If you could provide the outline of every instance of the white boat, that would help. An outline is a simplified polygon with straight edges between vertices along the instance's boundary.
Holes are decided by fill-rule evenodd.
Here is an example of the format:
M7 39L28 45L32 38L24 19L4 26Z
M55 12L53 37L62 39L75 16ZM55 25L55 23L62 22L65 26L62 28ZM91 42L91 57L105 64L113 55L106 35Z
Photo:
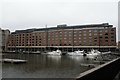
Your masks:
M110 51L106 52L102 52L102 54L110 54L112 52Z
M41 52L40 51L36 51L31 53L36 53L40 54Z
M70 52L66 53L69 55L74 56L83 56L85 54L84 50L80 51L79 49L78 51Z
M57 49L56 51L49 52L46 54L51 55L62 55L62 54L61 50Z
M92 49L90 52L89 51L87 55L94 55L92 56L96 55L100 55L101 52L97 50Z

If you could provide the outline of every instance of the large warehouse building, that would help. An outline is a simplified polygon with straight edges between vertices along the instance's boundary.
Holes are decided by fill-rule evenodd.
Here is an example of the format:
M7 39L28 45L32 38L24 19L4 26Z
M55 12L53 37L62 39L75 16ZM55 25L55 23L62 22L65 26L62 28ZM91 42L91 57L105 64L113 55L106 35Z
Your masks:
M57 25L57 27L46 28L34 29L20 30L16 30L16 31L11 33L8 40L8 50L11 51L31 51L29 52L41 51L57 49L58 48L64 51L69 51L73 49L74 50L78 49L82 50L83 49L88 50L93 48L101 50L114 50L116 47L116 27L113 27L113 25L109 25L108 23L104 23L102 24L97 24L83 25L67 26L66 24L64 25Z

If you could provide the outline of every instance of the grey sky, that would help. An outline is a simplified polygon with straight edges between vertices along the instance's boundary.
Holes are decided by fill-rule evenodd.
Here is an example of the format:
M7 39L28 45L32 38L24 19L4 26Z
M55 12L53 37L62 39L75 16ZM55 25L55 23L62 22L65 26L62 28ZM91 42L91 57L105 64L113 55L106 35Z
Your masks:
M80 0L3 0L2 3L2 25L0 25L4 29L10 29L10 31L14 31L20 29L37 28L45 27L46 23L48 26L49 27L53 27L59 24L76 25L78 24L79 25L97 23L103 23L107 22L114 25L114 26L118 27L118 0ZM1 15L0 17L1 19Z

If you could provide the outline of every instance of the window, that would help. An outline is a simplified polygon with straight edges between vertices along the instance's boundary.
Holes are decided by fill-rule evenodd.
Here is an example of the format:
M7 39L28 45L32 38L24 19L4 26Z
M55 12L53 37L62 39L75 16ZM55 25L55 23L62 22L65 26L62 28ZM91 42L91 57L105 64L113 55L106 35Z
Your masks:
M101 38L102 38L102 36L98 37Z
M78 32L74 31L74 35L75 34Z
M64 34L67 34L67 32L64 32Z
M111 33L111 35L114 35L114 33Z
M66 36L67 36L67 34L63 35Z
M92 30L89 30L89 32L92 32Z
M82 31L85 33L86 33L86 31Z
M89 39L92 39L92 37L89 37Z
M76 37L73 38L76 39Z
M98 43L94 43L95 47L97 44Z
M63 38L66 39L66 37Z
M100 33L100 36L102 36L102 33Z
M57 35L58 35L57 31L56 34Z
M69 32L70 35L72 32Z
M58 40L58 38L55 39Z
M105 30L105 32L108 32L108 30Z
M81 36L81 34L78 35Z
M76 36L76 34L73 35Z
M96 39L97 39L97 37L93 38Z
M72 38L70 37L67 39L70 40Z
M110 44L113 45L114 45L114 43Z
M81 34L81 31L78 32Z
M86 40L86 37L84 37L84 40Z
M71 34L68 35L71 36Z
M79 43L81 43L81 40L79 40Z
M75 39L74 42L75 43L76 43Z
M114 38L114 36L111 36L111 38Z
M78 38L81 39L81 37Z
M114 42L114 40L110 40L113 42Z
M94 33L94 36L97 36L97 33Z
M111 31L114 31L114 29L111 29Z
M94 30L94 32L97 32L97 30Z
M89 46L92 46L91 42L90 44L89 42Z
M105 40L105 42L108 42L108 40Z
M86 43L86 40L82 41L85 43Z
M105 35L108 35L108 33L105 33Z
M97 42L97 40L94 40L94 42Z
M52 38L54 38L54 35L52 35Z
M89 33L89 36L92 36L92 33Z
M84 33L83 36L86 36L86 33Z
M102 32L102 30L99 30L99 32Z
M67 43L66 39L64 42L65 43ZM56 41L56 43L57 43L57 42Z
M105 39L108 39L108 37L105 37Z
M68 42L71 43L71 41Z
M60 36L61 37L62 37L61 33Z

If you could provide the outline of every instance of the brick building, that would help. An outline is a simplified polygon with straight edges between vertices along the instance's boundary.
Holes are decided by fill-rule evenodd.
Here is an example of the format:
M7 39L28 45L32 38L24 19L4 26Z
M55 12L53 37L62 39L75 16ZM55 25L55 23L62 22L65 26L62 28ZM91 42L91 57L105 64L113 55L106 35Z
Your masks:
M71 50L71 48L78 49L88 49L95 48L103 50L106 49L115 49L116 47L116 27L113 27L113 25L109 25L108 23L104 23L102 24L83 25L77 25L73 26L61 25L57 25L57 27L46 28L36 29L18 30L17 30L10 35L8 41L8 50L11 51L19 50L26 51L42 51L47 49L48 50L54 49L58 48L64 50L64 51L69 50Z
M8 37L10 35L10 31L7 29L5 30L1 29L1 36L2 48L2 52L6 52L7 50Z
M118 41L118 47L120 50L120 41Z
M0 27L0 55L2 52L2 31Z

